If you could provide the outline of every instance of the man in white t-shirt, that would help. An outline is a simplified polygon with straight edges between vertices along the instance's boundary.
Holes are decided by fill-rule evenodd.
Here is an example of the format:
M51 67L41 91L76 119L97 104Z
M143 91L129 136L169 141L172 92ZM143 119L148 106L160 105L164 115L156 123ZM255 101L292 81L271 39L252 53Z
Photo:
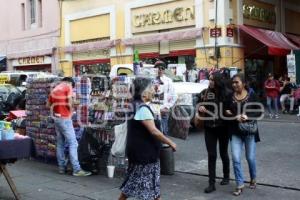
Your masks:
M177 99L177 95L176 95L172 80L166 76L165 75L165 71L166 67L165 63L161 61L157 61L154 67L159 69L158 70L158 74L157 78L158 88L156 92L159 97L160 102L161 122L161 131L166 135L168 135L168 121L170 113L170 108L173 107Z

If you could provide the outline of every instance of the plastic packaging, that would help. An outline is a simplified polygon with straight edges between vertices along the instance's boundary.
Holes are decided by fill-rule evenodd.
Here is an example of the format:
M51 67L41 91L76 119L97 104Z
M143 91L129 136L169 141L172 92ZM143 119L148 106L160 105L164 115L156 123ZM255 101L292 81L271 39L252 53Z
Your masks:
M2 132L2 139L7 140L13 140L14 138L14 131L11 126L11 122L4 122L4 128Z
M1 141L3 137L2 136L4 128L4 124L5 122L4 121L0 121L0 139Z

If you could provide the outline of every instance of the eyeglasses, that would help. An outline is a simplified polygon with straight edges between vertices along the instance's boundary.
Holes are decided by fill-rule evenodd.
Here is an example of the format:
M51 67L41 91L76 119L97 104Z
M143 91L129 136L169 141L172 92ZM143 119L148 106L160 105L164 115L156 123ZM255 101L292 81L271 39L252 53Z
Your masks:
M236 81L232 81L232 84L238 84L240 82Z

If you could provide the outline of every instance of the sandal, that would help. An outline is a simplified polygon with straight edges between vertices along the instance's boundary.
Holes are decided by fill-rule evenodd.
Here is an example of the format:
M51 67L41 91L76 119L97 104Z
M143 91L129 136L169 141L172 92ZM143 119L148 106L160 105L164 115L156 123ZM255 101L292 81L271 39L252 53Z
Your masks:
M241 195L244 188L244 185L237 187L233 193L231 193L235 196L237 196Z
M251 189L255 189L257 184L256 181L257 180L251 180L250 183L249 188Z

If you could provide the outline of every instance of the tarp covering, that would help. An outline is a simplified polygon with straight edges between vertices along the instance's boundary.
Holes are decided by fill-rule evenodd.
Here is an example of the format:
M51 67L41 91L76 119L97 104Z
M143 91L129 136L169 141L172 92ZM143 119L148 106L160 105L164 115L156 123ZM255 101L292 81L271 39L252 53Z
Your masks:
M142 44L157 43L161 41L168 41L181 40L194 39L198 37L202 36L202 29L200 28L192 28L194 29L190 29L182 31L176 31L160 33L146 35L142 36L138 36L122 40L122 43L125 45L131 46L133 45Z
M85 52L98 50L110 48L116 45L117 41L118 40L101 40L103 41L98 41L90 42L79 44L72 44L68 46L64 47L63 46L63 51L67 53L80 52Z
M289 54L290 50L294 50L298 49L298 47L288 40L288 38L284 35L282 33L263 29L255 28L243 25L240 25L239 28L254 38L258 40L262 43L268 47L268 53L271 55L283 56Z

